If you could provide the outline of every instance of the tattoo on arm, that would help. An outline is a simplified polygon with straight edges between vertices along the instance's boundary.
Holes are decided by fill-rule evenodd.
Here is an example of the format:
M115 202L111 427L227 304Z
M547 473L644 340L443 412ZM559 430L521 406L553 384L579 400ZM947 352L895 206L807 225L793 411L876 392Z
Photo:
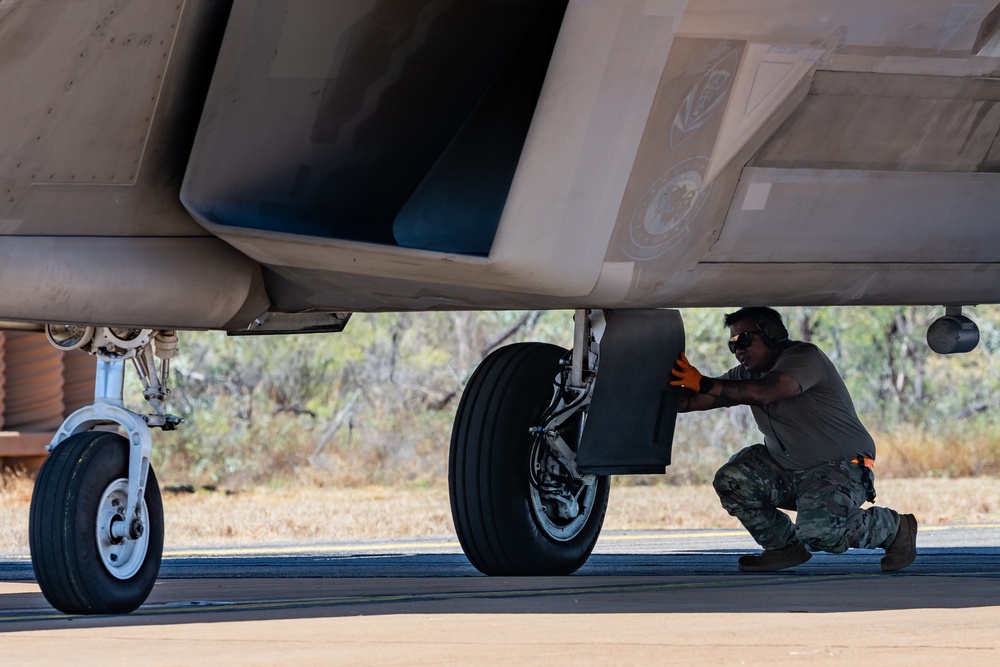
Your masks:
M677 405L677 409L679 413L687 412L708 410L724 406L719 399L708 395L701 394L693 395L684 396L679 399Z
M745 396L746 392L744 382L740 381L722 382L719 399L735 404L744 404L748 402Z
M761 405L793 395L801 392L800 386L792 381L795 387L789 386L783 391L777 391L783 380L786 376L780 373L769 373L759 380L737 380L717 382L716 384L719 388L717 401L721 404L730 404Z

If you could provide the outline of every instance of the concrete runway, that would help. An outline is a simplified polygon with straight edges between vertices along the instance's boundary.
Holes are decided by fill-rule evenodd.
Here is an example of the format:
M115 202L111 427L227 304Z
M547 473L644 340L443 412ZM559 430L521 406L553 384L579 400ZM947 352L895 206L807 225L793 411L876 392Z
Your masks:
M586 664L814 664L861 660L873 664L998 664L1000 657L1000 524L920 527L917 562L895 575L879 573L880 551L855 550L843 555L817 554L806 564L782 573L749 575L736 572L735 558L757 548L741 530L604 534L589 562L575 576L552 578L486 578L472 569L453 538L230 550L167 550L159 583L145 605L128 616L70 617L56 613L38 592L27 557L0 558L0 652L6 664L101 664L127 656L148 665L204 663L242 665L301 663L405 665L462 662L466 664L547 664L566 660Z

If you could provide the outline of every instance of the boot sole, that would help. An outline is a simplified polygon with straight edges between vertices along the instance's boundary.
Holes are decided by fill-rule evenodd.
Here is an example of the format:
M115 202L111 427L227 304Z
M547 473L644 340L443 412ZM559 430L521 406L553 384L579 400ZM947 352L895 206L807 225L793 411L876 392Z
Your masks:
M797 559L793 561L788 561L787 564L783 563L778 563L766 565L757 565L738 563L738 569L742 572L756 573L769 572L774 572L791 568L804 563L811 559L812 553L806 552L805 557L801 559Z

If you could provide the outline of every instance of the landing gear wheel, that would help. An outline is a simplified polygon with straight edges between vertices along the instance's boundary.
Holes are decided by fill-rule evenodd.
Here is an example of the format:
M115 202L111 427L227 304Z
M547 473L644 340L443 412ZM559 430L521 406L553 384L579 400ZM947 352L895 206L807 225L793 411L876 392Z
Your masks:
M29 512L29 541L34 573L45 597L53 607L67 614L114 614L131 612L143 603L151 591L159 571L163 547L163 515L161 498L153 470L149 468L142 509L144 529L136 539L122 536L121 523L129 521L131 513L127 511L128 441L119 434L106 432L84 432L69 437L55 448L38 473Z
M563 575L576 571L590 555L600 532L608 502L609 478L600 476L592 486L564 484L539 484L551 463L547 446L529 433L553 399L553 383L566 350L545 343L521 343L502 348L489 355L479 366L466 387L459 406L452 435L449 466L449 485L452 513L460 543L471 563L481 572L494 576Z

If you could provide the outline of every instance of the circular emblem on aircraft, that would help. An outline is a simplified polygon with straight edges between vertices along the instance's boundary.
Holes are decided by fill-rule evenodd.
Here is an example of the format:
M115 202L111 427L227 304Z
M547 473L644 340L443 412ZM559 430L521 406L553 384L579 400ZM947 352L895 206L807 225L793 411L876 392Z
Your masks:
M652 185L636 206L629 227L629 237L621 250L632 260L648 260L664 254L687 234L689 224L700 210L708 193L711 189L711 183L706 187L704 178L709 162L708 157L698 156L683 161L672 168Z

